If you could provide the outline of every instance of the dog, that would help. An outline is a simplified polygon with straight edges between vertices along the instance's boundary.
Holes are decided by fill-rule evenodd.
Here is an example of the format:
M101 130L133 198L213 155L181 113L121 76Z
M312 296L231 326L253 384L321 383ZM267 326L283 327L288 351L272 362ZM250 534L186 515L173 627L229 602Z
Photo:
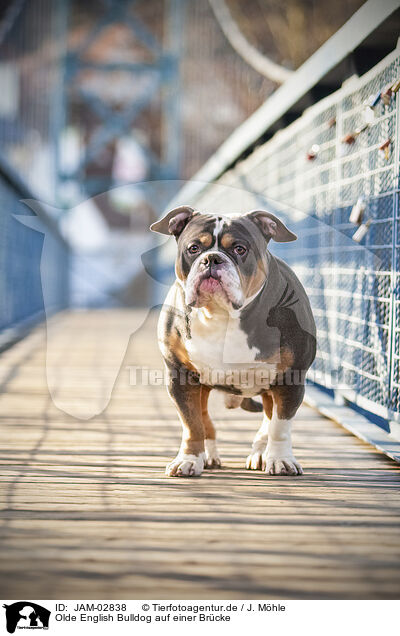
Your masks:
M166 466L167 476L200 476L204 468L222 467L216 443L216 432L206 407L211 389L224 391L228 408L240 407L250 410L264 410L263 422L255 438L245 466L252 470L260 469L271 475L300 475L303 471L293 454L291 440L291 423L304 397L305 374L315 358L316 348L316 328L310 304L303 286L289 266L268 250L268 241L287 242L298 239L277 217L268 211L257 210L241 215L226 215L201 213L190 206L179 206L149 227L152 231L176 237L177 253L175 266L176 280L170 289L161 312L158 327L158 342L166 365L168 392L178 411L183 430L181 447L174 460Z

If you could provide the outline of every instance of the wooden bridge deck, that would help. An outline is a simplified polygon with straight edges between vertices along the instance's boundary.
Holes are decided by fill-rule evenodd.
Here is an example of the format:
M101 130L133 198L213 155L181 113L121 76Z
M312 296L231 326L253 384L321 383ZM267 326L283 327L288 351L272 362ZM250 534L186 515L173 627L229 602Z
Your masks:
M51 392L58 404L73 405L87 415L110 383L121 359L121 366L110 403L103 413L84 421L58 409L48 392L45 370L45 331L41 328L0 356L1 488L1 597L10 599L225 598L400 598L400 466L305 406L298 414L293 443L306 475L299 477L274 477L242 468L260 415L225 410L216 395L211 409L218 428L224 470L205 472L201 479L165 478L163 468L179 447L180 426L163 386L131 386L127 365L162 368L155 342L155 316L150 316L131 338L123 361L120 357L128 342L126 337L146 316L129 311L65 314L54 319L50 340L52 372Z

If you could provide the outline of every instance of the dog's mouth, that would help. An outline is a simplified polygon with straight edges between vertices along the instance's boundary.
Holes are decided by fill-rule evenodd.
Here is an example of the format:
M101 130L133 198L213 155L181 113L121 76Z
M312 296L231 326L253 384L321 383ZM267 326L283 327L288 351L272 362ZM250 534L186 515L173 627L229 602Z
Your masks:
M198 288L198 292L209 293L207 294L212 294L218 291L225 291L222 286L221 281L217 276L210 272L203 276L199 283Z
M196 295L200 303L212 302L215 301L218 305L221 304L224 306L228 304L236 308L236 304L232 297L228 286L224 283L223 278L216 272L211 270L203 274L196 287Z
M218 263L206 268L201 272L194 270L189 278L186 287L186 301L189 306L196 307L206 306L216 304L216 305L236 309L241 306L240 282L230 269L228 263Z

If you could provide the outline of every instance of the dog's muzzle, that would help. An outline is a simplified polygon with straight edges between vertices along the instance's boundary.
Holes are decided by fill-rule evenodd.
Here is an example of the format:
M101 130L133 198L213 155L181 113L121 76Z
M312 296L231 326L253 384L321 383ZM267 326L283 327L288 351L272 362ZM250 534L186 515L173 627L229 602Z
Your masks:
M209 251L200 255L192 265L186 284L186 302L189 306L200 307L214 298L218 304L230 304L235 308L239 307L244 303L244 298L240 278L235 266L229 257L220 252L214 251Z

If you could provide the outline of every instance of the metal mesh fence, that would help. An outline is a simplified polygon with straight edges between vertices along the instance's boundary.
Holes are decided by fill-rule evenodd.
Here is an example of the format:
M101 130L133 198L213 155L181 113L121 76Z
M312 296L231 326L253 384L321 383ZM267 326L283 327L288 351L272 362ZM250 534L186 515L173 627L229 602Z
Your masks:
M306 111L298 120L255 151L203 192L196 201L198 208L243 211L250 205L264 207L275 201L277 210L286 206L286 221L299 237L297 243L271 246L272 250L293 266L306 288L312 304L318 328L318 351L311 375L316 382L338 391L361 406L385 418L398 419L400 415L400 331L399 172L399 92L391 92L384 101L380 94L400 78L400 53L398 49L362 78L352 78L338 91ZM354 206L363 210L363 217L356 224L349 218ZM360 223L365 227L365 236L359 241L352 239Z

